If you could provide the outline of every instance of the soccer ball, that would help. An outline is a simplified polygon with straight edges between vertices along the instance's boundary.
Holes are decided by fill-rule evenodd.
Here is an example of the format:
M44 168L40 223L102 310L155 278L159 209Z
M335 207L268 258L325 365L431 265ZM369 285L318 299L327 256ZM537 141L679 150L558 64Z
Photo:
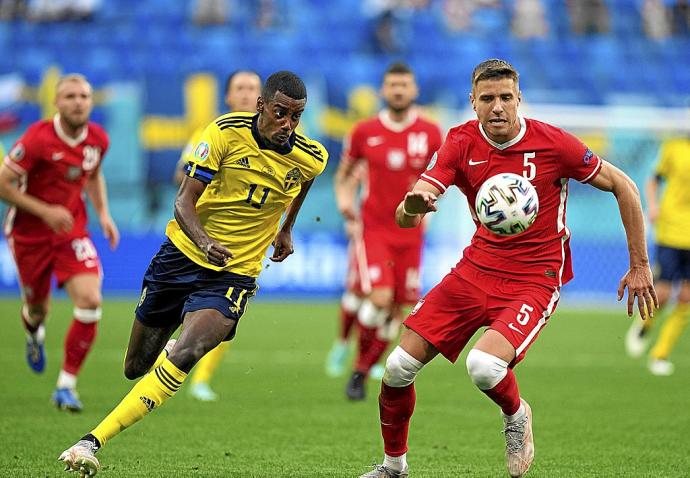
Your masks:
M485 180L478 192L475 202L475 210L477 218L484 227L493 233L502 236L512 236L520 234L527 230L535 220L537 216L539 205L536 189L527 179L519 175L511 173L502 173Z

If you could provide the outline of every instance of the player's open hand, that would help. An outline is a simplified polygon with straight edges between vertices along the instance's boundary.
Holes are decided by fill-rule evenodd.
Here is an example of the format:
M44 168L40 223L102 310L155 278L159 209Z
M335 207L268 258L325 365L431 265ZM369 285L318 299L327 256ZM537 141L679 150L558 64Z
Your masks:
M654 309L659 307L658 297L654 288L652 274L648 265L631 266L620 282L618 290L618 300L621 301L625 294L625 289L628 288L627 310L628 316L632 317L635 298L637 298L637 303L641 318L653 317L653 313Z
M111 250L115 250L119 244L120 236L119 231L117 227L110 216L102 217L100 221L104 236L109 242Z
M410 214L423 214L430 212L437 211L436 203L437 199L436 195L428 191L420 190L411 191L406 194L404 200L404 211Z
M229 260L234 256L229 250L212 239L208 239L208 242L202 244L201 249L205 255L208 262L213 265L221 267L225 266Z
M280 230L275 237L273 242L274 250L273 254L270 258L271 261L276 262L281 262L294 252L292 241L291 233L290 231Z
M74 218L68 209L60 205L50 204L46 208L43 214L42 219L54 232L59 234L64 233L68 233L72 230L74 222Z

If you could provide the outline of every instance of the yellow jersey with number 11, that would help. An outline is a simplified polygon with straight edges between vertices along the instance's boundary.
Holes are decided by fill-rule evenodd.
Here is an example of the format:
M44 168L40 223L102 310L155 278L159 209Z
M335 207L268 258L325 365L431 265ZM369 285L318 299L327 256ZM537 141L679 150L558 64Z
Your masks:
M166 234L179 250L196 263L212 270L224 270L252 277L258 276L262 267L262 261L278 230L282 216L293 199L298 195L302 183L313 179L324 171L329 154L321 144L295 132L280 151L268 149L259 135L256 122L259 115L237 112L221 116L206 127L185 168L185 174L208 185L197 203L196 210L201 224L209 236L230 250L234 256L223 268L207 262L205 255L185 234L174 219L167 224Z

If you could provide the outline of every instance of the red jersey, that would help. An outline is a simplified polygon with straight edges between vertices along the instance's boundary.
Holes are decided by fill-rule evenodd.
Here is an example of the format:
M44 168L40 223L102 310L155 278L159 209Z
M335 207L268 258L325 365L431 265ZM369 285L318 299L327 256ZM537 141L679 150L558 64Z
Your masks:
M513 140L500 144L490 140L476 119L451 129L436 158L421 178L443 191L454 184L466 195L477 229L459 264L467 263L481 270L501 277L534 281L547 286L561 286L573 277L569 245L570 233L565 223L569 177L585 183L594 178L602 168L602 160L574 136L556 127L534 120L520 118L521 130ZM527 231L516 236L501 237L480 226L473 209L477 192L486 179L503 172L515 173L529 179L536 189L539 199L539 210L536 220Z
M397 242L421 241L423 232L420 228L400 229L395 222L395 211L399 203L416 182L420 174L426 167L430 159L440 146L442 141L441 131L435 123L422 118L413 112L407 122L400 124L393 122L386 111L382 111L377 117L358 123L344 145L343 160L350 161L363 160L366 164L367 170L361 208L362 222L365 232L386 235Z
M74 225L72 231L65 237L82 236L86 233L87 219L86 208L82 195L84 185L88 178L97 171L109 144L108 136L101 126L90 122L78 138L70 138L61 128L58 114L51 120L43 120L33 123L17 141L3 161L11 169L21 175L20 188L26 193L47 203L61 205L68 209L74 217ZM7 212L5 220L5 234L20 240L43 240L55 234L40 218L11 206Z

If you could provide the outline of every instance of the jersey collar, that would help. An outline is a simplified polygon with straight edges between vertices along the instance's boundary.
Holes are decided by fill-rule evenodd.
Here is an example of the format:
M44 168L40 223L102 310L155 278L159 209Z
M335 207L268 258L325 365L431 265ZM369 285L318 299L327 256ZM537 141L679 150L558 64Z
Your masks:
M75 138L71 137L65 133L61 126L60 121L60 117L59 113L54 115L53 122L54 129L58 137L66 144L71 147L76 147L85 140L88 135L88 125L85 126L80 134Z
M407 117L404 121L400 122L393 121L390 116L389 110L385 109L379 112L378 116L379 120L385 128L393 132L398 133L403 131L409 127L417 121L418 115L416 108L412 107L409 111Z
M287 154L292 151L295 140L296 133L293 131L289 138L287 143L283 145L276 149L266 144L260 135L258 129L258 119L259 115L258 113L252 117L252 125L251 129L252 135L260 149L265 149L274 151L280 154Z
M498 143L490 139L484 130L482 126L481 122L479 122L479 128L482 135L487 142L492 146L500 150L503 150L518 143L522 139L526 133L526 123L523 117L519 117L520 125L520 130L517 136L511 140L504 143Z

